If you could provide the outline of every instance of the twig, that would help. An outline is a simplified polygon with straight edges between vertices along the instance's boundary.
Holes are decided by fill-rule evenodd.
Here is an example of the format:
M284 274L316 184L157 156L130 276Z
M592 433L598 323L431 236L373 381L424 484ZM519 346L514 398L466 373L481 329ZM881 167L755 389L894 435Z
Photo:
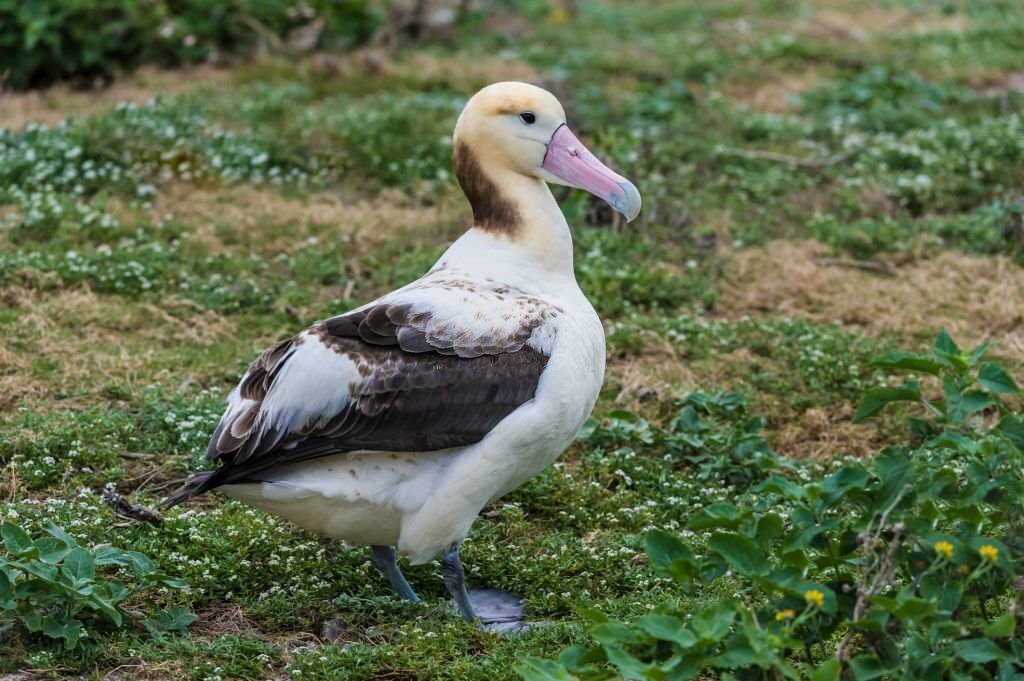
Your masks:
M826 266L843 267L863 270L890 276L894 276L894 272L887 263L867 260L855 260L839 258L819 258L814 261L819 265Z
M728 148L722 148L718 150L719 154L738 156L744 158L770 161L803 168L820 169L836 165L850 159L861 151L863 147L856 147L834 155L822 158L805 158L764 150L748 150Z
M105 490L102 495L104 502L120 517L138 521L147 522L151 524L158 525L163 522L164 518L157 510L143 506L130 504L119 494L111 490Z
M902 523L897 523L890 528L893 534L888 549L883 557L873 554L857 580L857 598L850 624L855 624L861 620L869 605L869 598L881 592L885 586L891 583L895 565L894 558L902 543L901 536L905 528ZM863 545L871 552L881 539L881 535L886 529L889 516L909 490L905 485L902 490L880 516L877 530L870 532L870 528L861 535ZM846 649L856 633L850 630L835 648L834 656L840 660L846 660ZM868 587L868 582L873 576L872 583Z

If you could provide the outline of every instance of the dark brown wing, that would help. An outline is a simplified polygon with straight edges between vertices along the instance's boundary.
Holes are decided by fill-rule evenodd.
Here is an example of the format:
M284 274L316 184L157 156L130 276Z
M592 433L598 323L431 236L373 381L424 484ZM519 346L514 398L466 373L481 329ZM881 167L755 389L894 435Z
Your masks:
M468 445L479 441L504 418L533 398L549 357L525 345L535 327L547 317L525 319L519 332L490 338L471 347L460 341L466 334L427 334L430 318L406 306L383 304L322 322L293 338L272 346L252 364L229 401L229 408L212 436L206 458L222 462L221 469L199 476L165 502L170 506L220 485L256 479L269 468L341 452L364 450L419 452Z

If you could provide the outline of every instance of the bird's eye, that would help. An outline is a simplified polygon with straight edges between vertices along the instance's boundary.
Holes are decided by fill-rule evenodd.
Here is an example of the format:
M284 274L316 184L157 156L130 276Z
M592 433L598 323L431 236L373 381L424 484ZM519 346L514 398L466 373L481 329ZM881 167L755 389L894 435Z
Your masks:
M525 124L530 125L534 124L536 121L536 117L534 113L529 111L526 111L519 114L519 117Z

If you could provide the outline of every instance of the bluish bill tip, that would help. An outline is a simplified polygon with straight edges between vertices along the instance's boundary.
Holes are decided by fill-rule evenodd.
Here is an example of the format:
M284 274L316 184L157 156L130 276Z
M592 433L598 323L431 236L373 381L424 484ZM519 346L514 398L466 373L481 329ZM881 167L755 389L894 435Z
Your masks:
M641 210L642 204L641 196L635 185L628 181L617 183L621 191L610 194L606 199L611 206L625 216L627 221L631 221L637 217Z

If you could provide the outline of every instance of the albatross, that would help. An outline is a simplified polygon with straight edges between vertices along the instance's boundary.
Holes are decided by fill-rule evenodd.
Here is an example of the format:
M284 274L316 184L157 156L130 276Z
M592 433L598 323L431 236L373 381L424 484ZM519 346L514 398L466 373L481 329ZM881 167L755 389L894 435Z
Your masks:
M442 579L464 619L495 625L521 619L522 600L496 589L467 590L458 551L481 509L536 476L567 448L596 403L605 371L605 347L602 323L575 280L570 229L547 184L567 185L591 192L632 221L641 210L641 197L633 184L604 165L573 135L560 102L548 91L525 83L505 82L487 86L470 99L455 124L453 148L456 177L472 208L473 224L423 277L354 310L322 321L270 347L254 361L228 397L226 410L211 437L206 456L220 467L196 474L163 503L170 507L214 489L317 534L371 547L372 559L402 599L419 600L398 566L396 551L418 565L440 556Z

